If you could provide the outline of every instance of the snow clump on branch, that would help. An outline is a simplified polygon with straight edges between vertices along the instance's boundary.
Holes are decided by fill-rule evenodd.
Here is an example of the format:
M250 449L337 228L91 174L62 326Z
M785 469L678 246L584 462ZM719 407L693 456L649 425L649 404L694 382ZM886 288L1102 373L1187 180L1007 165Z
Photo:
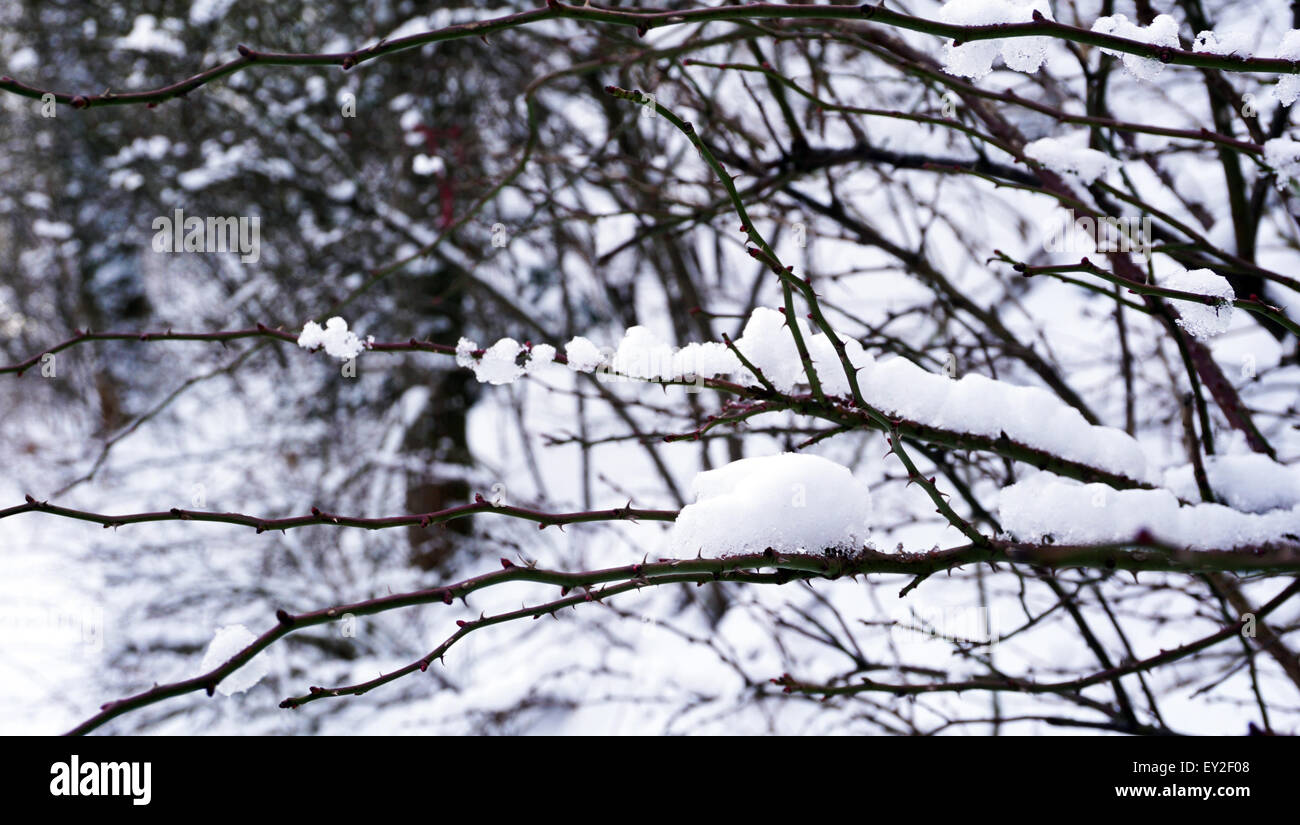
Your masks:
M1094 32L1146 43L1154 46L1180 50L1177 21L1168 14L1157 15L1149 26L1144 27L1130 22L1124 14L1097 18L1090 30ZM1165 64L1158 59L1142 57L1138 55L1103 48L1103 52L1121 58L1124 66L1129 72L1141 80L1154 81L1163 70Z
M1288 178L1300 176L1300 142L1295 141L1288 138L1276 138L1264 142L1264 162L1278 173L1278 188L1284 188Z
M1292 105L1300 96L1300 75L1295 74L1281 75L1276 85L1272 90L1272 95L1283 105ZM1300 30L1292 29L1284 35L1278 49L1277 58L1295 61L1300 60Z
M551 364L554 360L556 351L553 346L545 344L527 347L511 338L502 338L485 350L480 350L477 344L467 338L461 337L456 348L456 362L458 366L473 370L478 381L495 385L501 385L511 383L526 374L532 374Z
M981 40L948 44L945 53L945 70L952 74L978 80L991 73L994 60L1000 52L1008 69L1027 72L1037 71L1045 60L1048 38L1036 37L1019 37L1015 38ZM963 26L978 26L1032 22L1036 11L1046 20L1054 20L1047 0L951 0L940 9L938 19L947 24Z
M1164 279L1162 285L1168 288L1215 298L1215 302L1211 304L1171 298L1170 303L1180 316L1177 323L1196 339L1204 340L1227 331L1231 324L1234 308L1235 293L1230 283L1207 268L1173 273Z
M958 380L923 368L900 356L878 364L856 339L841 335L845 356L854 371L863 400L885 414L935 428L994 439L1005 437L1018 444L1142 483L1155 483L1138 441L1120 429L1091 425L1081 414L1044 388L1015 385L971 373ZM810 386L785 314L763 306L753 311L734 347L715 342L693 343L676 350L664 344L646 327L629 328L617 349L607 356L585 338L574 338L566 347L567 367L586 374L598 370L598 381L726 378L752 389L764 388L764 380L782 395L793 395ZM806 320L796 320L824 394L844 399L852 395L843 363L826 333L813 333ZM456 353L459 365L475 370L479 380L506 383L530 371L511 362L482 368L477 345L463 340ZM504 355L518 352L518 344L508 338ZM761 379L742 363L736 351L762 375Z
M1000 491L999 518L1005 531L1017 540L1074 545L1123 544L1143 536L1176 547L1198 550L1221 550L1283 542L1293 542L1300 531L1300 505L1258 513L1243 512L1220 504L1207 503L1182 506L1171 490L1116 490L1104 484L1081 484L1042 471L1029 478Z
M327 354L345 361L357 357L373 339L372 335L364 342L354 333L348 330L348 323L338 316L328 319L324 328L312 321L306 323L297 341L298 346L311 350L323 347Z
M1292 508L1300 504L1300 468L1281 464L1262 454L1248 453L1239 455L1206 456L1203 460L1207 481L1216 498L1235 509L1251 513L1262 513L1277 509ZM1164 486L1185 501L1194 501L1200 498L1192 464L1187 464L1164 471Z
M236 624L223 627L217 630L200 664L200 673L207 673L224 664L244 649L256 641L256 636L243 625ZM224 678L215 688L225 696L246 691L262 680L268 673L270 667L265 656L255 656L238 669Z
M788 453L737 460L717 469L698 473L691 484L693 502L682 509L672 528L671 542L674 553L687 556L697 552L710 556L762 551L770 548L778 552L862 549L866 544L872 525L871 491L844 466L815 455Z
M1024 148L1025 155L1057 173L1075 175L1084 185L1090 185L1105 174L1120 168L1120 162L1104 153L1087 147L1088 130L1081 130L1059 138L1046 137L1026 144Z

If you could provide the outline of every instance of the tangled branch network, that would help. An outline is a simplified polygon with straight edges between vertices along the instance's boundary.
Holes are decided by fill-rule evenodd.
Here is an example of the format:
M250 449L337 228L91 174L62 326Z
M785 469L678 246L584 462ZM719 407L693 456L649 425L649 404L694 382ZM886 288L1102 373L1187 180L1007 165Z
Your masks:
M194 378L117 430L87 472L47 497L31 493L0 516L99 523L120 542L158 522L210 523L268 535L405 529L415 536L495 520L577 532L614 524L635 548L656 547L666 524L669 552L642 551L638 563L568 569L504 550L497 569L395 593L265 616L266 630L218 637L202 673L107 702L70 732L79 735L166 700L248 684L268 648L307 629L426 605L467 616L419 657L360 682L310 686L278 703L284 710L368 692L428 671L473 632L621 603L640 592L692 584L725 593L804 588L835 618L772 621L851 662L798 675L764 659L765 678L754 680L739 657L719 654L755 694L792 702L806 696L876 714L871 697L992 696L995 722L1005 720L998 694L1057 698L1100 721L1027 713L1023 718L1133 733L1171 733L1150 680L1174 663L1207 663L1237 643L1222 679L1243 673L1266 730L1271 726L1263 666L1287 689L1300 690L1293 597L1300 593L1300 493L1294 396L1299 282L1255 244L1270 204L1280 201L1282 249L1300 221L1290 176L1300 173L1300 144L1284 136L1300 85L1300 30L1283 36L1270 56L1253 56L1210 28L1187 38L1172 15L1059 22L1042 1L953 0L924 17L872 4L744 4L650 10L561 3L399 35L345 51L288 53L238 46L238 56L154 89L70 93L0 76L0 91L74 110L187 103L276 68L335 67L349 72L470 42L529 36L609 38L609 53L559 53L518 96L523 145L466 199L442 190L438 231L424 232L376 207L370 211L410 237L385 264L364 267L306 323L254 314L241 328L176 331L169 326L60 331L0 367L14 384L55 376L53 363L104 346L207 344L237 357L211 373L231 375L257 357L372 364L452 371L503 397L530 386L610 409L619 433L544 437L552 447L580 446L587 486L593 449L633 442L676 497L676 507L586 506L568 511L508 503L483 490L424 511L354 516L321 506L264 514L179 506L150 512L104 512L67 506L59 499L101 475L111 450L202 379ZM676 333L695 342L674 348L648 324L620 323L609 347L581 334L562 275L566 323L546 323L491 280L492 255L466 252L482 215L513 198L537 200L529 219L567 244L570 224L589 203L565 196L547 140L585 140L582 129L562 130L554 96L562 88L617 125L564 185L623 186L609 147L635 152L637 129L657 129L669 165L700 172L656 214L633 194L600 200L643 219L625 242L573 255L596 270L642 246L662 253L664 302ZM1001 596L1024 607L1024 619L1001 642L1060 619L1095 663L1080 673L1007 672L979 642L950 639L967 670L876 661L814 582L899 579L898 597L919 600L937 580L963 574L1016 584ZM1006 234L995 248L937 205L950 180L1063 209L1097 227L1119 227L1124 207L1154 219L1148 232L1061 261ZM367 301L430 260L439 260L484 301L479 337L508 322L534 338L479 345L466 329L409 334ZM1007 318L1059 311L1028 292L1046 284L1106 315L1088 334L1114 336L1116 405L1087 369L1063 370L1050 335ZM1104 88L1118 66L1138 85L1180 68L1201 79L1211 100L1208 125L1147 123L1098 94L1065 101L1060 86ZM822 237L879 255L927 293L910 307L887 302L884 289L858 287L874 270L830 272L783 239L786 207L823 221ZM1151 653L1129 638L1129 597L1104 592L1142 574L1196 598L1195 616L1214 626ZM934 201L925 216L891 234L835 180L844 167L904 176L899 192ZM1276 344L1281 407L1230 372L1215 345L1246 329ZM1176 190L1170 158L1185 152L1224 171L1227 207L1217 211ZM864 106L830 59L832 48L860 56L894 88L879 106ZM936 235L980 267L981 287L951 276L926 244ZM1236 85L1275 74L1276 116L1265 124ZM705 465L683 497L662 450L699 450ZM873 140L866 122L938 134L951 148ZM470 601L532 583L530 604L475 614ZM706 259L722 274L757 268L751 289L710 289ZM662 64L660 86L632 89L636 66ZM732 101L708 84L751 97L756 115L730 117ZM692 245L691 230L725 223L707 255ZM857 456L884 449L871 485L857 471ZM745 458L741 439L770 436L768 455ZM917 525L960 537L943 545L915 540ZM637 302L636 277L603 294ZM964 352L963 376L932 351ZM1044 67L1068 64L1078 72L1052 79ZM991 88L1003 75L1042 80ZM1051 594L1043 606L1024 594L1029 586ZM659 390L681 408L655 407ZM906 536L890 551L880 537Z

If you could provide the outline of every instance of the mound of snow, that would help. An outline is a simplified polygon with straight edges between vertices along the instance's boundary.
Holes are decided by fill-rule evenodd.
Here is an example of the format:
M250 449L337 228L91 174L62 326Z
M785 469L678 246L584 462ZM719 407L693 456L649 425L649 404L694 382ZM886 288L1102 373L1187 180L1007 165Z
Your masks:
M815 455L786 453L774 456L742 459L696 476L690 488L695 501L681 510L672 529L671 544L674 554L715 556L772 549L781 552L836 549L858 549L865 545L871 529L872 505L870 492L846 467Z
M1262 513L1277 509L1291 508L1300 505L1300 468L1279 464L1263 454L1252 453L1240 455L1206 457L1204 463L1208 482L1217 499L1238 510L1253 513ZM1186 501L1198 501L1200 496L1192 465L1188 464L1165 471L1164 486Z
M1019 541L1040 542L1050 539L1057 544L1103 544L1131 542L1142 531L1165 544L1193 549L1220 550L1296 540L1288 537L1300 535L1300 506L1256 514L1217 504L1181 505L1175 494L1166 489L1118 491L1104 484L1082 484L1043 472L1001 490L998 515L1004 530Z
M349 331L347 322L339 316L328 319L324 328L314 322L307 321L297 341L298 346L311 350L323 347L327 354L345 361L358 356L365 348L365 342L361 341L355 333Z

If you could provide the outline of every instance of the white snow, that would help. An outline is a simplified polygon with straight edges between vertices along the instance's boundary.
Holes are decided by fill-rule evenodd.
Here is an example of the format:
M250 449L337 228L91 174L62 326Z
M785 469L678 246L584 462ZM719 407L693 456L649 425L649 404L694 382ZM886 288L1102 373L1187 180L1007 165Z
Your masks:
M512 338L502 338L482 352L476 343L462 336L456 347L456 362L458 366L474 370L478 382L500 385L511 383L526 374L535 373L553 363L556 352L553 346L545 344L538 345L527 348Z
M1025 144L1024 151L1026 156L1035 160L1057 173L1075 175L1086 185L1090 185L1103 175L1120 167L1120 161L1100 151L1088 148L1087 144L1089 136L1088 130L1080 130L1065 136L1057 138L1047 137Z
M1290 508L1300 505L1300 468L1279 464L1263 454L1250 453L1239 455L1209 456L1204 459L1207 480L1216 497L1234 509L1252 513L1264 513L1272 510ZM1192 464L1168 469L1164 475L1164 486L1184 501L1195 502L1201 500Z
M1162 543L1193 549L1224 549L1290 541L1300 532L1300 506L1260 514L1244 512L1220 504L1198 504L1182 507L1174 493L1166 489L1118 491L1104 484L1080 484L1042 471L1029 478L1001 490L998 513L1004 531L1019 541L1037 542L1050 540L1056 544L1098 544L1130 542L1143 531Z
M1264 142L1264 153L1265 163L1277 171L1279 178L1279 187L1284 186L1287 178L1300 176L1300 142L1295 141L1288 138L1275 138Z
M1000 53L1006 66L1015 71L1033 72L1038 70L1046 58L1046 49L1049 39L1038 37L1022 37L971 41L956 45L949 43L945 51L945 70L952 74L978 80L991 72L994 59ZM1047 0L951 0L940 9L938 20L952 25L973 26L1031 22L1035 9L1047 20L1053 19Z
M366 342L361 341L356 334L348 330L348 323L343 319L336 316L327 320L324 328L314 322L310 321L305 324L297 342L300 347L311 350L323 347L327 354L345 361L358 356L366 347Z
M694 502L682 509L671 530L672 551L679 555L701 554L712 556L761 551L770 548L779 552L862 548L869 537L872 521L871 491L845 467L815 455L786 453L779 455L737 460L717 469L698 473L690 486Z
M793 392L798 386L807 384L806 374L784 314L772 309L759 307L754 310L735 346L748 361L761 371L776 389L784 393ZM850 395L848 378L829 338L823 333L813 334L807 322L799 318L798 324L819 381L827 395ZM850 363L857 369L860 383L864 371L872 368L874 361L857 340L841 335ZM753 386L760 384L733 356L737 366L732 368L738 380Z
M1272 91L1272 95L1284 105L1292 105L1300 95L1300 75L1292 74L1280 75L1276 85ZM1276 57L1289 60L1300 60L1300 30L1292 29L1284 35L1278 49Z
M671 372L676 376L681 377L706 376L716 376L739 372L743 370L737 357L724 343L715 342L689 343L675 353Z
M1194 41L1193 51L1217 55L1248 54L1249 48L1249 33L1240 29L1234 29L1222 33L1209 30L1198 33Z
M474 368L476 378L481 382L497 385L509 383L524 374L524 367L518 363L518 357L523 350L522 346L512 338L504 338L499 340L486 350L478 360Z
M33 221L32 229L36 236L60 240L65 240L73 236L73 228L65 222L53 222L38 218Z
M200 664L200 673L207 673L223 664L254 642L258 638L243 625L237 624L222 627L217 630ZM269 664L265 656L258 654L224 679L217 686L217 691L226 696L243 692L254 686L266 676L269 670Z
M426 176L438 174L442 174L444 170L444 161L439 157L420 154L414 157L412 164L412 170L415 175Z
M531 347L528 359L524 366L525 372L531 374L539 371L553 363L556 355L556 350L554 346L547 344L541 344Z
M189 21L193 24L204 24L218 20L226 14L234 0L192 0L189 13Z
M1177 20L1166 14L1158 15L1149 26L1145 27L1130 22L1124 14L1097 18L1092 27L1092 31L1158 46L1180 49ZM1160 60L1102 48L1105 53L1120 57L1126 69L1141 80L1154 81L1163 70L1164 65Z
M24 72L37 66L39 62L39 58L35 50L29 47L23 47L13 52L8 58L7 66L10 71L16 72Z
M673 348L659 340L649 328L642 326L633 326L626 331L622 340L609 365L611 371L619 374L642 379L673 378Z
M1016 385L970 373L957 380L924 369L903 357L877 363L853 337L840 336L855 372L864 401L887 415L954 432L998 439L1003 433L1014 442L1142 483L1155 483L1139 443L1122 430L1089 424L1080 413L1043 388ZM575 338L565 346L569 369L588 373L606 364L612 373L640 379L677 380L689 377L726 378L755 389L762 384L725 344L717 342L695 343L677 350L660 341L646 326L629 328L608 364L597 347L585 338ZM807 376L783 313L762 306L753 311L734 347L783 395L809 391ZM824 392L831 396L850 398L851 389L842 364L828 336L813 332L804 320L797 321ZM473 357L478 345L462 338L457 350L457 365L475 370L480 380L504 384L534 370L514 363L521 348L512 339L504 339L499 361L486 373L482 364ZM1193 333L1214 328L1222 308L1177 301L1193 306L1182 319ZM1197 291L1218 287L1196 280Z
M336 201L345 202L354 197L357 190L356 184L350 180L343 180L329 186L326 191L327 196Z
M957 380L928 371L901 357L877 365L863 385L864 400L886 413L932 427L993 438L1005 433L1011 440L1081 464L1111 472L1139 482L1152 482L1145 455L1137 441L1122 430L1089 424L1081 413L1044 388L1015 385L970 373Z
M143 14L135 18L131 32L127 36L114 40L114 48L144 52L163 52L183 57L185 50L183 44L169 32L157 27L157 20L153 15Z
M422 118L418 110L412 109L408 109L399 117L399 124L403 131L411 131L421 124ZM423 137L417 134L417 143L423 141Z
M458 339L455 355L457 365L463 368L472 369L476 362L476 358L474 354L478 349L477 344L469 339L462 337Z
M565 347L566 358L568 366L576 372L591 373L604 363L604 357L599 349L588 339L581 337L574 337Z
M1211 304L1170 298L1170 303L1180 316L1177 323L1197 339L1204 340L1227 331L1230 326L1234 310L1232 302L1235 298L1235 293L1227 280L1207 268L1187 271L1176 272L1164 278L1161 285L1167 288L1219 298L1218 302Z
M519 361L519 353L524 351L524 347L513 338L503 338L486 349L474 364L474 377L479 381L493 385L500 385L511 382L525 373Z

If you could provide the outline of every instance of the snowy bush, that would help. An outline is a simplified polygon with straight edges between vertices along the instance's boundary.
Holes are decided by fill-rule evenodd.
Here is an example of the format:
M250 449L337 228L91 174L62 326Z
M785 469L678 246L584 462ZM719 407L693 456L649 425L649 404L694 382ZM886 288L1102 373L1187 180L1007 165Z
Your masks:
M274 13L303 24L272 29L246 3L205 2L184 13L18 0L2 12L0 243L8 266L0 283L0 542L5 603L49 632L5 637L4 722L10 731L381 733L1015 733L1075 730L1134 734L1300 732L1300 409L1296 97L1300 41L1287 3L1075 4L1001 0L802 6L667 4L672 14L561 3L541 8L286 1ZM183 211L259 226L259 255L153 251L151 220ZM1141 238L1092 243L1085 257L1043 218L1067 210L1067 233L1141 226Z

